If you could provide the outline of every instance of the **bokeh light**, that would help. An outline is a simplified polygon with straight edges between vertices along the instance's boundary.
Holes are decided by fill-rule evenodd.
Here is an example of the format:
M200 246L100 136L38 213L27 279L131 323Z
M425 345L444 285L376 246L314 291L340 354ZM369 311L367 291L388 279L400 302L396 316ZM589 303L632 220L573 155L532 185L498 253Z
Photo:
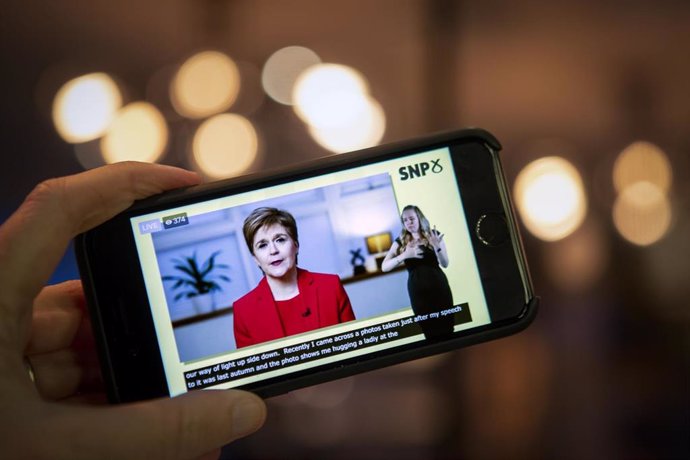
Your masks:
M204 121L199 127L193 138L192 152L194 160L201 171L208 176L215 178L228 177L239 175L248 169L256 159L258 150L258 140L256 131L249 120L237 114L221 114Z
M638 141L633 143L621 152L615 161L613 172L613 180L616 191L620 193L629 186L640 181L647 181L661 189L664 192L669 192L672 182L672 171L670 162L666 154L658 147L651 143L643 141Z
M98 138L103 134L110 124L115 114L122 104L122 95L115 81L105 73L92 73L71 80L61 87L54 98L52 114L54 124L59 135L66 141L72 143L84 142Z
M119 111L105 135L101 140L101 148L104 159L108 163L131 160L135 161L154 162L159 159L165 150L168 142L168 129L164 117L156 107L146 102L136 102L127 105Z
M226 110L234 103L238 95L240 87L240 75L236 63L225 54L215 51L204 51L193 56L183 63L173 79L171 86L171 100L176 111L181 115L191 118L201 118L216 114Z
M378 144L381 140L385 132L386 122L384 111L379 103L371 98L368 98L363 112L357 117L342 125L327 127L320 127L310 126L309 131L311 135L318 144L329 150L337 153L341 153L370 147Z
M670 202L667 196L659 186L647 181L638 181L624 189L617 198L613 210L613 218L616 229L627 241L640 246L647 246L655 243L664 237L669 230L672 218L672 211Z
M298 78L302 72L308 68L321 62L319 56L313 51L307 48L299 46L288 46L277 51L270 56L264 65L262 73L262 84L265 92L273 99L282 104L291 105L293 89Z
M514 193L518 210L527 229L538 238L548 241L555 241L563 238L575 231L581 224L586 214L587 204L584 188L579 172L571 163L560 157L552 157L540 158L526 166L519 174L515 183Z
M293 98L295 111L302 120L311 126L321 128L342 126L353 122L367 110L367 102L368 86L363 76L358 72L350 67L338 64L317 64L306 69L299 77L294 87Z

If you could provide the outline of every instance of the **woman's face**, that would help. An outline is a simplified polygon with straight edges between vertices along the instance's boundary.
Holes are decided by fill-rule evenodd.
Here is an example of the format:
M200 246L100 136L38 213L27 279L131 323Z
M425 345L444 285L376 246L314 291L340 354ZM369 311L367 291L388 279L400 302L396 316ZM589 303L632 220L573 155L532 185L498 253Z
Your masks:
M418 217L416 211L409 209L402 212L402 221L405 229L411 233L418 233L420 226Z
M268 226L264 226L260 227L254 236L253 247L253 255L255 260L266 275L275 278L281 278L296 268L296 258L298 251L298 245L289 235L285 227L279 224Z

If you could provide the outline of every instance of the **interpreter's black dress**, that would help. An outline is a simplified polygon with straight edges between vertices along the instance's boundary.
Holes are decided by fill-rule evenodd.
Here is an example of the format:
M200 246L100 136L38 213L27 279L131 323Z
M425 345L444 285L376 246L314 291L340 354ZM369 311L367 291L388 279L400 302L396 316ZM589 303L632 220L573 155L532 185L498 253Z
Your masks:
M423 258L407 258L404 262L409 275L407 285L412 308L415 315L428 315L432 313L439 313L443 310L453 307L452 293L447 279L439 264L434 248L426 245L420 247L423 252ZM418 322L426 338L436 337L452 333L454 324L453 314L437 317ZM399 238L398 244L403 245Z

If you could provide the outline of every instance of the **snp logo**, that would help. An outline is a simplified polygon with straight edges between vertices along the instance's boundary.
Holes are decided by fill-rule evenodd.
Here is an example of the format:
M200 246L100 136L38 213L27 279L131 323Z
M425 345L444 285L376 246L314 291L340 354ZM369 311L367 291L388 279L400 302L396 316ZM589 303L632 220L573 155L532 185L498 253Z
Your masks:
M424 176L430 171L432 173L437 174L443 171L443 167L440 163L440 159L437 159L430 162L424 162L400 167L398 171L401 181L405 181Z

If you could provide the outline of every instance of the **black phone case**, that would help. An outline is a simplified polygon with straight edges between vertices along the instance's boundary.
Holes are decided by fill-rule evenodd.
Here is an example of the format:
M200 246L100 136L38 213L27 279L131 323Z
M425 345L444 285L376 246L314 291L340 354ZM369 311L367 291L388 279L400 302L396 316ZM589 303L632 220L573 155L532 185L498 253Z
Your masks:
M445 352L510 335L523 330L533 321L539 307L539 298L532 295L532 287L524 256L519 230L513 216L515 215L508 189L502 191L510 211L509 228L514 233L524 265L527 292L531 298L525 303L521 313L514 319L495 322L468 331L467 335L430 343L410 349L402 349L393 354L378 356L376 353L342 361L336 367L323 370L312 369L237 388L249 390L263 397L275 396L289 391ZM229 189L236 193L251 189L260 183L277 182L287 178L298 180L315 172L368 162L374 159L382 161L401 152L421 147L428 149L454 141L478 142L490 147L494 155L494 161L500 162L496 154L501 148L500 143L487 131L480 129L467 129L459 131L445 132L418 139L383 145L347 154L324 158L262 174L256 174L172 191L137 202L120 215L130 215L144 209L152 212L170 205L193 201L202 196L208 199L222 195ZM100 358L101 366L109 397L112 402L122 402L169 394L161 390L161 394L143 394L140 398L122 397L115 368L121 368L121 363L113 363L111 350L124 345L119 337L112 337L104 321L98 296L95 290L88 250L88 232L75 238L75 252L84 287Z

